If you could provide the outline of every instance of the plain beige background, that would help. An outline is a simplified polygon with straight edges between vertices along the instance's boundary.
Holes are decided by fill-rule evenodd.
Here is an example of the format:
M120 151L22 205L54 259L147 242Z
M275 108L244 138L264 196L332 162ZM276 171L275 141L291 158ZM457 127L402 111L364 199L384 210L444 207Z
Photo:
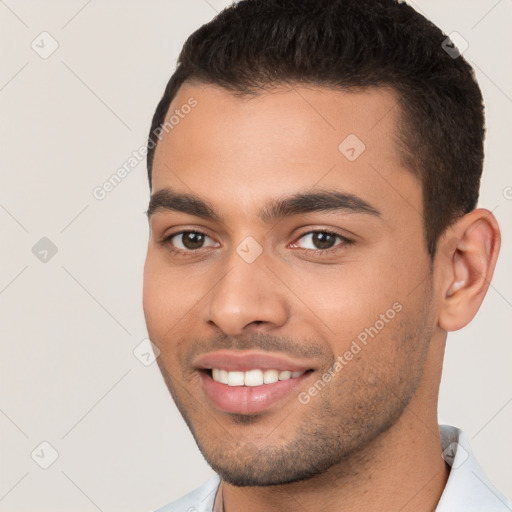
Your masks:
M144 144L151 118L185 38L229 2L222 0L86 1L82 0L50 1L7 0L0 2L0 139L1 143L0 230L0 309L1 313L0 404L0 510L7 512L110 511L129 512L154 510L200 484L213 473L204 462L164 386L155 363L146 367L142 342L147 336L141 305L142 270L147 239L146 207L149 195L144 160L101 200L94 198L92 190L101 185ZM483 308L470 326L449 336L440 402L440 420L464 428L487 475L505 494L512 495L512 428L511 315L512 309L511 236L512 203L511 148L512 78L510 69L512 1L508 0L417 0L414 4L446 32L458 32L470 45L464 54L474 66L485 97L488 120L487 152L480 204L495 212L505 235L500 262Z

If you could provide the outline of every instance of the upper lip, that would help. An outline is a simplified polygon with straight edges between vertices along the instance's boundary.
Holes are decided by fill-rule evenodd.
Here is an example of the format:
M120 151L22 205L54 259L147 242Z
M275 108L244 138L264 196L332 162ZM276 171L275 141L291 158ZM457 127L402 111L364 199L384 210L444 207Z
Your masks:
M254 369L260 369L262 370L273 369L281 371L305 371L312 368L311 364L303 359L299 359L280 354L254 351L243 351L221 350L219 351L203 354L194 359L193 364L196 368L205 370L215 368L230 371L248 371Z

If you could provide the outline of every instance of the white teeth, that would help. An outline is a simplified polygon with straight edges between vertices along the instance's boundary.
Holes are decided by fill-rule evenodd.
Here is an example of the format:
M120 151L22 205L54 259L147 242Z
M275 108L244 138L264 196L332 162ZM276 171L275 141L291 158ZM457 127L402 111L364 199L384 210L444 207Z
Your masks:
M219 383L220 382L224 384L228 384L228 373L226 370L220 369L218 371L218 375L217 379Z
M259 386L263 384L271 384L280 381L287 380L301 376L305 372L301 371L290 372L292 371L281 371L274 369L260 370L262 369L253 369L245 372L239 371L229 371L222 369L214 368L212 371L212 377L214 381L231 386L248 386L250 387Z
M262 385L264 381L263 377L263 373L260 369L255 369L245 372L244 380L245 386L258 386Z
M232 371L227 373L228 380L227 383L230 386L243 386L244 384L244 372L238 371Z
M265 384L269 384L277 382L279 379L279 372L276 370L269 369L271 370L266 370L263 374L263 380Z

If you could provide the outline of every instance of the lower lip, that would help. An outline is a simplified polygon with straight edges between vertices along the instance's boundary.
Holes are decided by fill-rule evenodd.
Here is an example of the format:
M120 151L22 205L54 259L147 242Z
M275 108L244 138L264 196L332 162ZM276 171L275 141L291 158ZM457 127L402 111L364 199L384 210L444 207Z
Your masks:
M253 414L260 413L294 394L305 378L307 378L311 372L307 372L299 377L253 387L249 386L229 386L216 381L206 372L202 371L200 372L203 389L210 401L219 409L225 412L237 414Z

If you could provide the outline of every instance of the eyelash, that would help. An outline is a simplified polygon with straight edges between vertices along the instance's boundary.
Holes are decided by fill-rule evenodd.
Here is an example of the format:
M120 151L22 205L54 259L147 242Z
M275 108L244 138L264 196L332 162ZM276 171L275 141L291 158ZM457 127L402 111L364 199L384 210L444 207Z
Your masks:
M177 248L172 245L171 240L175 237L188 233L192 233L202 235L206 237L211 238L208 234L198 230L184 230L174 233L172 233L162 238L162 239L158 242L164 246L167 246L168 251L172 254L175 254L179 256L184 258L197 256L201 252L207 248L201 248L193 250L182 250Z
M332 247L325 249L309 249L297 248L294 250L301 250L316 256L327 256L341 249L342 248L353 244L353 240L332 231L319 229L321 230L315 230L307 231L299 235L296 239L297 241L308 235L319 233L330 235L335 237L341 241ZM198 230L184 230L178 232L169 234L160 240L159 243L167 247L170 253L178 255L182 257L194 257L207 248L203 247L196 249L184 250L174 247L170 241L175 237L188 233L198 234L210 238L208 234ZM294 244L297 242L291 242Z
M331 255L331 254L340 250L352 244L354 241L338 233L332 231L319 229L320 230L315 230L307 231L299 235L295 240L298 241L308 235L319 233L326 234L334 237L341 241L332 247L325 249L306 249L298 247L293 250L300 250L304 251L308 254L322 257ZM292 242L295 244L297 242Z

